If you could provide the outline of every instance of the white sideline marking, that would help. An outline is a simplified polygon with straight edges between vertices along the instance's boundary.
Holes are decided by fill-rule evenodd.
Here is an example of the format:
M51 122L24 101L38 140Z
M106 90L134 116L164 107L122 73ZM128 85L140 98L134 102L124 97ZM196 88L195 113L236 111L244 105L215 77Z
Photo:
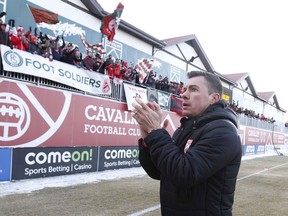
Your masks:
M244 176L240 178L237 179L237 181L240 181L244 179L249 178L251 177L267 171L280 167L288 164L288 163L283 163L285 164L281 164L270 168L266 168L263 170L255 173L249 174L251 175Z
M142 210L129 215L127 216L138 216L142 215L146 213L148 213L152 211L156 210L160 208L160 205L155 205L157 206L153 206L149 208L147 208Z
M250 174L251 175L244 176L242 177L237 179L237 181L242 181L240 180L246 179L259 174L276 168L287 165L288 163L288 162L283 164L282 164L269 168L265 168L264 170ZM148 208L142 210L129 215L127 216L140 216L142 215L158 209L160 208L160 205L158 205Z

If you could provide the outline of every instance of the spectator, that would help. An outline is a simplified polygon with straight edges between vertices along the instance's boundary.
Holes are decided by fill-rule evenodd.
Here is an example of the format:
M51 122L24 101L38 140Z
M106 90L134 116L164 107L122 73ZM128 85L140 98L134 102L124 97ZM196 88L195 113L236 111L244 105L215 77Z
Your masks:
M82 53L78 50L76 48L75 53L73 59L73 63L76 67L81 68L82 68L86 69L83 64L82 55Z
M178 92L178 84L175 82L170 81L169 88L169 92L173 94L177 94Z
M112 56L113 55L109 55L107 59L105 61L105 65L107 66L114 63Z
M180 84L178 86L178 95L182 94L183 92L183 82L180 81Z
M151 88L155 88L157 86L155 85L156 83L154 71L151 71L148 76L145 83L143 84L146 86Z
M51 46L50 47L51 42L49 38L45 33L44 37L41 31L39 37L40 41L39 48L41 49L41 53L42 57L47 58L49 58L50 61L54 60L53 59L52 51Z
M169 92L169 82L167 77L165 77L161 82L162 87L161 88L162 92L163 91Z
M28 42L28 47L27 51L33 54L41 55L41 53L42 53L40 48L39 45L38 37L36 36L31 36L29 41Z
M126 78L124 77L126 72L128 68L128 63L124 61L121 62L122 65L120 73L121 74L121 78L124 79Z
M2 44L10 47L11 48L13 47L11 41L10 42L9 31L9 26L0 19L0 44ZM7 28L8 26L8 30Z
M129 81L129 82L133 82L135 80L133 74L133 68L132 67L128 67L125 71L123 75L123 79Z
M103 59L101 58L100 54L97 53L95 57L95 63L93 67L93 71L95 71L100 73L105 74L105 67L103 67L104 63Z
M107 58L105 62L106 68L105 66L106 74L111 78L113 78L114 74L114 63L112 59L112 57L110 61L110 56L108 59Z
M275 120L272 116L269 120L269 122L273 124L274 122L275 124Z
M28 49L28 41L24 34L24 29L20 24L17 28L17 35L12 34L11 37L11 42L14 48L25 51Z
M37 32L37 28L34 29L34 35L31 35L32 28L30 27L26 34L25 34L28 40L28 47L27 51L33 54L41 55L42 54L42 50L41 52L39 41L40 41L38 38Z
M64 42L61 47L59 40L59 36L58 35L54 41L53 39L51 46L53 59L59 61L61 61L63 56L63 50L65 46Z
M155 84L155 88L159 90L162 90L162 79L163 79L161 74L160 76L159 74L158 79L156 79Z
M121 66L122 68L121 64L122 65L120 60L121 59L117 58L113 66L113 73L116 78L122 78L121 75Z
M113 67L108 65L113 64L113 60L112 55L109 55L107 59L100 65L99 72L102 73L103 71L103 74L108 74L108 73L107 69L110 68L108 69L113 69L111 68ZM114 73L110 71L110 75L112 73Z
M84 66L87 70L92 71L94 67L95 63L94 59L93 58L93 53L91 51L87 50L87 55L83 60L83 64Z
M74 55L75 49L73 47L72 43L68 43L66 47L66 44L63 49L62 61L69 64L74 65ZM64 41L63 43L65 43Z

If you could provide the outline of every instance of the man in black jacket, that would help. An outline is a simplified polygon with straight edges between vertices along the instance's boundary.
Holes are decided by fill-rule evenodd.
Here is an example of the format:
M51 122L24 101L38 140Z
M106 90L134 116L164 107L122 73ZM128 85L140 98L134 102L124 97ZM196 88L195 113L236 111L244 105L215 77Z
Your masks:
M133 104L134 108L133 115L140 127L142 137L139 141L139 147L140 151L139 158L141 165L149 176L154 179L160 180L160 191L161 213L165 216L221 216L231 216L237 177L240 166L242 154L242 148L237 128L237 116L227 105L221 98L222 92L222 86L218 77L211 73L197 72L190 72L188 75L188 80L181 95L183 99L183 114L185 117L181 119L181 125L174 133L172 138L165 129L167 126L167 122L163 122L163 126L161 129L162 116L162 112L159 106L155 102L146 104L138 99Z

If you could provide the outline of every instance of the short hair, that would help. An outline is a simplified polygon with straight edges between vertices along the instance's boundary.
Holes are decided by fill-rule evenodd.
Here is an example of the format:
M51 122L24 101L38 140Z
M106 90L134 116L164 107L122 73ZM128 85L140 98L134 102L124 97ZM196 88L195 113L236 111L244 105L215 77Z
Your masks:
M202 76L206 80L208 89L208 93L211 94L215 92L220 94L221 97L223 92L223 87L221 82L219 78L219 77L214 74L210 72L194 71L192 71L187 73L187 78L189 79L194 77L198 77Z

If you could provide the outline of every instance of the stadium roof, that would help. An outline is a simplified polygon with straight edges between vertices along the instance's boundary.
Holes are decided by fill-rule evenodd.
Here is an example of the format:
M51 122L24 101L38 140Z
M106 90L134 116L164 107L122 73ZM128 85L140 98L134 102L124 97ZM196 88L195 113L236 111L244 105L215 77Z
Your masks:
M190 59L186 59L184 55L182 55L182 58L166 50L165 48L176 44L181 53L181 50L178 44L185 43L192 47L196 52L199 58L204 66L206 71L210 72L215 73L223 80L233 85L236 83L228 79L219 73L215 72L215 71L212 65L201 46L197 38L194 34L166 39L160 40L152 36L132 25L122 19L119 25L119 29L151 45L152 45L153 49L152 54L154 51L154 47L180 60L197 68L198 67L191 62ZM80 0L86 7L90 12L94 16L102 20L103 17L110 14L104 10L100 4L95 0ZM204 69L199 68L200 70Z
M235 73L233 74L226 74L222 75L224 76L236 82L236 83L240 83L241 81L246 80L249 89L250 89L253 96L264 101L268 103L271 99L273 100L273 104L276 108L286 112L286 110L282 109L279 105L275 92L256 92L256 91L253 84L251 79L250 78L249 73Z
M176 45L181 52L179 45L177 44L185 43L194 48L197 54L207 71L217 74L221 79L233 85L236 85L245 79L251 92L253 96L268 102L268 100L261 94L262 96L258 93L256 91L248 73L240 73L228 74L224 75L219 73L215 71L212 65L201 46L197 38L194 34L182 36L160 40L150 35L136 27L121 19L121 21L118 28L127 33L153 46L153 53L155 48L159 49L187 63L192 65L197 68L197 66L193 65L189 58L187 60L183 54L181 58L170 52L164 49L166 47ZM104 16L111 14L106 12L99 3L95 0L80 0L86 7L92 15L102 20ZM275 106L282 111L286 112L286 110L281 109L278 103L276 95L274 93L273 97Z

